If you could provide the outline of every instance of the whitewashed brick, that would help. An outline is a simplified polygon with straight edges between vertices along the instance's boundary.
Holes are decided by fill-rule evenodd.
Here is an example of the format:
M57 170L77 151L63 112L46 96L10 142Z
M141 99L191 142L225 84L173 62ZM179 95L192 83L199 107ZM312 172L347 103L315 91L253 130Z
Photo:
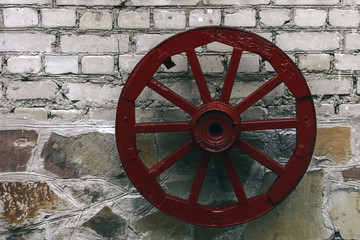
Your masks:
M41 68L41 58L38 56L18 56L14 57L10 57L7 61L7 71L11 73L36 73L40 72Z
M7 93L6 98L16 100L21 99L51 99L55 98L55 94L58 88L56 84L52 82L48 81L43 81L39 82L15 82L9 83L6 93Z
M214 42L210 43L206 45L206 49L209 51L222 52L232 52L233 48L234 47L224 44L223 44L219 42Z
M163 65L164 72L186 72L187 70L188 65L188 61L186 57L182 55L176 55L171 57L172 61L176 64L175 66L169 69L168 69Z
M282 50L289 51L303 50L306 51L319 51L334 50L340 47L340 43L341 37L340 33L335 33L319 32L313 33L307 32L303 33L295 32L285 33L276 36L276 43Z
M154 10L154 27L157 28L178 29L184 29L186 26L186 18L185 11L183 10L172 10L160 9L158 10Z
M16 51L47 52L51 51L52 44L55 40L55 35L36 33L37 34L27 33L4 33L0 35L0 51Z
M112 56L86 56L82 58L82 73L87 74L113 74L114 72L114 57Z
M111 52L109 53L118 52L124 52L128 51L129 39L129 35L114 35L108 36L86 35L65 35L60 37L60 46L62 52L72 52L70 53L87 52L91 53L100 52Z
M325 10L311 9L296 9L295 12L294 21L297 26L304 27L317 27L324 26L326 23L327 14Z
M144 55L120 55L119 58L119 68L122 73L129 73L133 70L136 65L141 59Z
M248 96L258 89L261 86L266 82L260 81L235 81L232 92L231 97L232 98L244 98ZM285 85L281 84L280 85L266 95L266 97L276 96L283 95L284 93L284 86Z
M26 119L30 118L33 119L45 121L45 119L46 121L48 116L47 111L45 108L27 108L22 107L18 108L15 108L14 113L15 116L20 117Z
M357 94L360 94L360 80L358 76L357 78L356 85L357 91L356 89Z
M210 55L206 55L204 56L200 56L198 57L203 73L207 73L222 72L224 71L223 60L224 60L223 57L216 55L217 56Z
M260 21L262 25L267 26L280 26L284 25L287 21L290 21L290 10L288 9L262 9L259 14L260 16Z
M269 4L270 2L270 0L208 0L204 2L206 3L205 4L223 5L252 5L265 4Z
M356 5L360 4L360 0L344 0L344 4L347 5Z
M334 5L339 3L341 1L339 0L274 0L274 3L278 5Z
M335 113L335 108L333 104L322 104L319 106L315 106L316 114L319 115L323 115L327 116L330 115L334 115Z
M253 54L243 54L241 57L240 64L239 62L238 72L258 72L259 70L259 55Z
M50 111L50 115L54 118L66 119L71 120L79 120L83 118L86 112L83 110L69 109L71 110L52 110Z
M201 0L146 0L148 1L140 0L132 0L131 3L132 6L170 6L189 5L194 5L198 4Z
M194 27L198 26L215 25L219 25L221 21L221 11L218 9L195 9L190 12L189 21L190 26Z
M339 70L360 70L360 54L335 54L335 68Z
M74 9L43 9L41 10L42 20L42 26L47 27L75 27L76 25L76 13Z
M80 19L80 29L101 29L105 30L108 29L112 29L112 13L108 11L88 11L83 14Z
M4 26L7 27L35 27L38 23L38 15L36 10L28 8L4 8L3 10Z
M135 35L136 47L137 52L147 52L161 42L166 39L174 35L172 34L138 34L140 35Z
M115 121L116 117L116 109L104 109L94 108L89 110L89 115L90 119L97 120L114 121Z
M340 77L334 76L325 76L327 77L321 76L317 76L309 75L304 78L306 79L312 95L332 95L336 94L343 95L347 95L351 93L352 91L352 78L350 77L338 76Z
M360 104L341 104L339 107L339 115L342 116L349 117L356 116L360 116Z
M330 25L338 27L358 27L360 20L360 15L358 11L356 10L348 10L338 9L334 9L329 11L329 21Z
M227 26L232 26L251 27L255 27L256 25L256 11L252 9L242 9L235 12L227 12L225 15L224 24Z
M150 11L148 10L135 10L137 11L131 10L123 10L118 12L118 27L121 28L132 28L136 29L141 28L149 28L150 26Z
M56 4L59 5L74 5L93 6L118 6L122 4L125 0L90 0L92 1L86 0L56 0Z
M45 56L45 72L51 74L59 74L74 73L78 73L78 56Z
M118 100L119 98L122 87L118 86L105 85L101 84L85 83L87 84L79 83L67 83L67 87L70 91L65 95L71 100L84 100L91 101L114 100Z
M0 4L14 4L27 5L31 4L42 5L51 4L52 2L52 0L0 0Z
M308 54L306 55L300 55L299 58L299 68L303 69L319 71L326 71L330 70L330 64L331 58L329 54Z
M345 38L345 48L348 50L356 50L360 49L360 34L356 34L354 33L352 34L347 34Z

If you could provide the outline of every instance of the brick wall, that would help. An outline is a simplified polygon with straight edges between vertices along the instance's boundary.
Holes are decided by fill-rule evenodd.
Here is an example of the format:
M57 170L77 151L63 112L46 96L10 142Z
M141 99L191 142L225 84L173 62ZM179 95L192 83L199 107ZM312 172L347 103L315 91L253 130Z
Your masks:
M359 0L118 0L0 0L0 119L0 237L6 239L204 239L278 239L359 239L360 235L358 228L360 189L360 164L358 147L360 106L359 89L360 65ZM124 83L137 62L152 48L163 40L181 31L207 25L219 25L239 27L258 34L274 43L287 53L303 73L313 95L318 119L318 137L313 159L307 174L293 194L274 211L250 223L227 228L202 228L179 222L156 211L131 185L120 163L114 138L114 124L117 102ZM257 54L243 53L232 98L237 101L249 95L274 73L272 67ZM228 46L215 43L195 49L213 95L221 85L218 81L225 76L231 53ZM268 119L294 115L294 103L287 88L281 85L243 114L242 119ZM173 57L176 67L168 69L161 67L156 74L173 90L195 103L200 99L193 81L183 81L193 77L185 53ZM169 105L151 91L144 91L136 103L136 121L188 119L181 111ZM178 136L146 135L137 136L138 143L144 149L142 153L152 165L168 152L169 139L178 144ZM275 134L264 133L265 142L255 143L270 154L281 155L281 147L294 144L293 132ZM181 187L182 181L173 181L168 185ZM277 150L270 153L269 141ZM257 180L253 175L244 179Z

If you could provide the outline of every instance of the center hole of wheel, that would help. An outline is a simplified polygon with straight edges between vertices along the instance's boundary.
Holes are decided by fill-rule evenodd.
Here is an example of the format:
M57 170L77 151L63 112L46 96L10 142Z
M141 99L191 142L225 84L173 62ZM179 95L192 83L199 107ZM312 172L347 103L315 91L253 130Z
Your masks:
M221 134L223 130L222 126L220 124L214 123L215 124L211 124L209 128L209 133L214 136L217 136Z

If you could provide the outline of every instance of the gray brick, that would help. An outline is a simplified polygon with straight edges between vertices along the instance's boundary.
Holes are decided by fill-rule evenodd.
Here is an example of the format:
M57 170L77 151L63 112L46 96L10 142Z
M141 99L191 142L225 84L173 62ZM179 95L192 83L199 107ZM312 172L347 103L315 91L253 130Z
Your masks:
M269 4L270 2L270 0L208 0L204 2L206 3L205 4L223 5L252 5L265 4Z
M30 33L2 33L0 36L0 51L14 51L45 52L51 52L52 43L56 40L54 35L38 33L34 34Z
M18 99L54 99L55 97L56 92L58 88L56 84L52 82L48 81L42 81L40 82L15 82L9 83L6 93L6 97L9 99L17 100Z
M334 65L336 69L341 70L360 70L360 54L335 54L335 63Z
M79 120L83 118L85 114L85 110L80 110L73 109L69 110L52 110L50 111L50 115L54 118L66 119L71 120Z
M353 33L351 34L347 34L345 38L345 48L348 50L356 50L360 49L360 34Z
M87 74L113 74L114 72L114 57L112 56L86 56L82 58L82 73Z
M42 18L42 26L47 27L75 27L76 25L76 14L74 9L43 9L41 10Z
M274 3L278 5L334 5L339 3L341 1L339 0L274 0Z
M288 9L261 9L260 14L259 12L260 17L260 21L262 25L267 26L282 26L286 21L290 21L290 10Z
M356 5L360 4L360 0L344 0L344 4L347 5Z
M59 5L74 5L93 6L120 6L126 0L90 0L92 1L86 0L56 0L56 4Z
M339 107L339 115L342 116L349 117L356 116L360 116L360 104L341 104Z
M44 121L46 121L48 116L47 111L45 108L25 108L21 107L19 108L15 108L14 115L21 118L28 119L28 118L33 119Z
M65 95L71 100L82 100L93 101L114 100L118 101L122 88L121 86L104 85L89 83L67 83L67 87L70 91Z
M334 50L340 47L340 43L341 37L340 33L317 32L311 33L310 32L302 33L294 32L296 33L283 33L277 36L275 42L282 50L289 51L295 51L299 50L308 51L321 51Z
M140 35L135 35L136 45L137 52L147 52L161 42L166 39L174 35L172 34L138 34Z
M218 9L195 9L190 12L189 21L190 26L194 26L194 27L198 26L215 25L219 25L221 21L221 11Z
M330 64L331 58L329 54L308 54L306 55L300 55L299 58L299 68L303 69L319 71L329 71L330 69Z
M119 52L124 52L128 51L129 39L129 35L114 35L108 36L86 35L65 35L61 37L60 41L61 51L64 52L74 53L87 52L92 53L101 52L106 53L104 52L115 53Z
M356 10L355 10L334 9L329 11L329 21L330 25L338 27L358 27L360 20L360 15L358 11Z
M41 68L41 58L38 56L17 56L15 57L10 57L7 62L7 71L11 72L12 73L36 73L40 72Z
M90 119L97 120L114 121L115 121L116 117L116 109L104 109L94 108L89 110L89 115Z
M347 95L351 93L353 88L352 83L353 82L351 77L339 76L340 77L334 76L328 76L324 77L323 75L316 76L318 75L309 75L304 77L306 79L312 95L333 95L337 94L342 95Z
M49 6L52 2L52 0L0 0L0 4L9 4L14 5L12 4L27 5L31 4L40 5L44 5L49 4Z
M243 54L241 57L240 63L239 65L238 72L258 72L259 70L259 55L253 54Z
M121 28L127 28L132 29L132 28L136 29L141 28L149 28L150 26L150 11L148 10L123 10L118 12L118 27Z
M136 65L144 55L120 55L119 58L119 68L122 73L130 73Z
M45 72L51 74L59 74L74 73L78 73L78 57L76 56L45 56Z
M202 0L146 0L148 1L140 0L132 0L131 3L132 6L171 6L190 5L196 5Z
M256 21L255 16L256 18L256 14L255 10L251 9L242 9L232 13L234 12L229 12L225 14L225 17L224 22L226 26L234 26L251 27L255 27L256 25Z
M184 29L186 26L186 18L185 11L183 10L172 10L160 9L158 10L154 10L154 27L157 28L178 29Z
M113 23L112 17L112 13L109 11L87 11L81 16L80 21L80 29L101 29L105 30L108 29L112 29L112 21Z
M33 9L27 8L5 8L3 10L4 26L9 28L14 27L35 27L38 23L38 16L37 12Z
M335 108L333 104L322 104L319 106L315 106L317 116L318 115L323 115L327 116L330 115L334 115L335 113Z
M326 23L327 14L325 10L311 9L296 9L295 12L294 21L297 26L304 27L317 27L324 26Z
M224 72L224 68L223 61L224 61L223 57L216 55L217 56L211 55L206 55L204 56L199 56L199 61L203 72L206 73Z

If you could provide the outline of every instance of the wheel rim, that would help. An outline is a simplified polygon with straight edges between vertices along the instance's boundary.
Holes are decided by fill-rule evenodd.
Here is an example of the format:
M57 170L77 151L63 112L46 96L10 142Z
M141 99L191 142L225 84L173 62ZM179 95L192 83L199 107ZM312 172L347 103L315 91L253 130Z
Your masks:
M315 142L316 122L314 107L310 91L302 75L290 58L277 47L270 42L255 34L238 29L222 27L206 27L191 30L176 35L159 44L144 57L133 70L124 87L119 100L116 118L116 139L121 161L130 179L141 194L156 207L160 210L175 218L197 225L206 226L229 226L247 222L264 214L280 203L296 186L305 172L310 162ZM233 106L229 102L236 74L243 50L258 54L272 65L277 74L239 103ZM185 52L193 73L203 104L199 107L194 105L155 79L154 74L162 63L168 64L170 56ZM212 99L194 48L216 41L231 46L233 50L221 94L218 100ZM219 153L232 187L236 195L237 203L222 208L216 207L208 207L197 203L210 159L212 153ZM247 131L281 129L292 128L296 129L296 146L292 155L284 167L242 139L241 133ZM241 121L240 115L282 82L286 85L296 100L296 118L250 121ZM138 155L135 137L135 133L178 132L190 132L192 138L148 170ZM165 98L191 116L191 121L172 122L135 123L135 101L146 86ZM157 177L196 147L203 151L188 199L183 199L167 194L157 181ZM230 147L236 147L261 164L276 174L277 178L267 192L254 197L248 198L234 166L229 151Z

